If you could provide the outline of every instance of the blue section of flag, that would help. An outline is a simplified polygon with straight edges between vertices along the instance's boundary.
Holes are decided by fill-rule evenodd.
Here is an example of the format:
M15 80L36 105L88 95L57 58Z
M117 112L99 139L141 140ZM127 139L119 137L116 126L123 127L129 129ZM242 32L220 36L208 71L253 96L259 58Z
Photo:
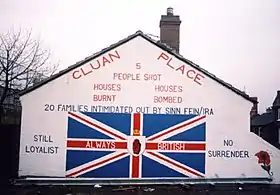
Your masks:
M144 119L143 130L146 137L147 135L147 137L166 129L172 126L190 119L196 116L197 115L175 115L157 114L158 115L150 114L144 114Z
M177 161L187 166L199 171L199 172L204 173L205 173L205 154L203 153L174 153L169 152L167 153L161 153L168 157Z
M170 168L155 161L145 156L143 156L142 159L142 177L145 178L157 178L176 177L184 178L187 176L185 175L180 173Z
M79 177L99 178L128 178L129 176L129 157L126 157L111 163L99 168L92 171L86 173Z
M81 138L98 139L111 139L110 137L97 131L96 129L92 128L89 127L69 117L68 120L68 138Z
M66 159L67 163L66 164L66 169L68 170L76 167L94 160L109 154L113 152L97 151L84 151L72 150L68 150L66 155Z

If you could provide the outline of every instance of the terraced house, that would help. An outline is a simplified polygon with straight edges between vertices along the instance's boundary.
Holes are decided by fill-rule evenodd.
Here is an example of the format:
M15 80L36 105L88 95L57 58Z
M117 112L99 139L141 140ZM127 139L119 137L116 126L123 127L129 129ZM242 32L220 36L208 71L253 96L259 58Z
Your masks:
M253 132L267 141L278 148L280 148L280 90L278 90L274 99L271 106L267 109L265 113L259 114L258 111L258 107L257 103L255 103L251 111L251 131Z

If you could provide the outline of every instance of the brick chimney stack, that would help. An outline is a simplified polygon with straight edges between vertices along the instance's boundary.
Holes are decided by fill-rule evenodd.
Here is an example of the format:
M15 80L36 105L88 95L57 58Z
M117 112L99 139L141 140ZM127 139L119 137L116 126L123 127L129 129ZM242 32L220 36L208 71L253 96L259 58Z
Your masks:
M250 98L256 101L256 103L254 103L252 108L250 112L250 116L254 116L258 114L258 98L256 97L252 97Z
M168 9L167 7L167 11L166 15L162 15L161 17L160 24L160 40L161 42L166 44L171 47L178 53L179 53L180 43L180 27L181 21L179 16L173 14L173 8L169 7Z

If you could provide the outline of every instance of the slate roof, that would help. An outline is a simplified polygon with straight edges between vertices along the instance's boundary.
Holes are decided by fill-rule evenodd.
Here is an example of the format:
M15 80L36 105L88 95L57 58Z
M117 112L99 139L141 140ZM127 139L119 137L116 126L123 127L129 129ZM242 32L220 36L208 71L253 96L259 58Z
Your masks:
M34 90L45 84L73 70L94 59L115 48L133 39L138 36L142 37L151 43L167 52L168 53L175 56L179 59L192 67L197 70L200 71L206 75L237 94L252 102L253 103L257 103L257 101L253 99L248 95L242 91L238 89L226 82L218 78L198 65L191 61L185 58L181 55L175 52L172 48L165 44L158 41L153 40L152 38L145 34L141 31L137 31L137 32L123 39L116 43L109 46L109 47L105 48L98 52L71 66L44 80L34 85L19 93L20 97L21 96Z
M264 126L269 124L273 122L274 120L274 114L271 110L271 112L266 112L260 115L258 115L254 116L251 120L251 126Z
M273 109L273 107L277 107L276 108L280 106L280 89L279 91L278 89L277 94L273 102L272 107L269 108L266 112L260 115L256 115L251 118L251 126L264 126L269 124L273 122L274 122L275 118L275 112L271 109Z

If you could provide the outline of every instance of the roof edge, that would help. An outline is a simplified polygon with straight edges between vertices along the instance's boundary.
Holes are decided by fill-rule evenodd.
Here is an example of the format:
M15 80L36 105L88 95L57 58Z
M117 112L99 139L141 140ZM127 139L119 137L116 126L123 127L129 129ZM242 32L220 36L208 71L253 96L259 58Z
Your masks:
M24 90L19 93L19 96L22 96L28 93L57 78L71 71L96 58L113 49L118 47L123 44L127 42L141 34L142 36L143 34L143 32L139 30L135 33L133 34L113 44L112 44L105 48L87 57L83 60L79 61L76 63L72 65L67 68L62 70L55 74L51 76Z
M139 34L148 41L154 44L162 49L166 51L170 54L175 56L176 57L180 60L184 62L199 71L200 71L206 75L224 86L229 89L236 93L236 94L241 96L247 100L253 103L258 103L258 101L254 99L244 92L242 91L230 84L221 79L220 79L213 74L209 72L193 62L185 58L181 55L178 53L172 48L166 44L162 43L159 41L157 41L157 42L147 35L143 34Z
M213 74L209 72L193 62L185 58L181 55L175 52L172 48L165 44L160 42L161 41L156 41L147 35L145 34L140 30L133 34L99 51L90 56L89 56L73 65L72 65L65 69L60 71L57 73L28 88L18 93L20 97L32 91L65 74L73 70L78 67L79 67L95 58L96 58L113 49L118 47L123 44L129 41L138 36L142 37L146 40L158 47L164 50L170 54L175 56L175 57L189 65L199 71L200 71L217 82L236 93L236 94L241 96L247 100L253 103L258 103L258 101L253 99L249 95L230 84L220 79Z

